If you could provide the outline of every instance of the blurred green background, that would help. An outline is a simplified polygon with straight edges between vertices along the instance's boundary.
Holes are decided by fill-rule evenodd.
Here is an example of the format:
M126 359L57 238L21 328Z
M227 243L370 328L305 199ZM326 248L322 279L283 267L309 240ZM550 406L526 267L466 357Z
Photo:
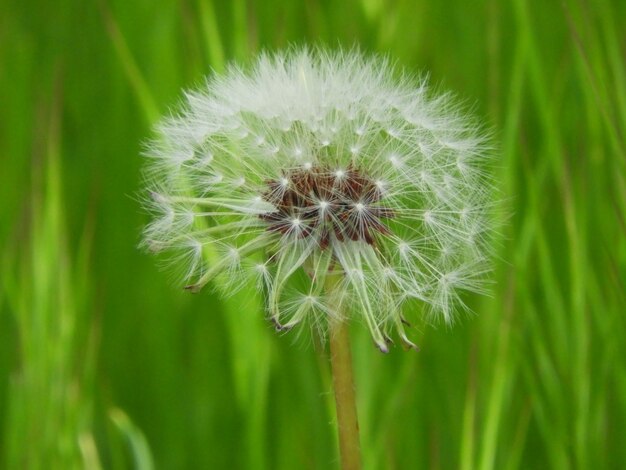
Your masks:
M220 70L231 60L249 61L258 50L296 44L359 45L365 50L387 52L410 70L429 72L433 83L457 92L494 131L498 149L495 170L507 216L498 245L492 297L468 299L476 316L464 318L455 328L422 328L414 332L422 351L406 352L397 346L385 357L374 348L365 327L352 328L364 460L368 469L551 469L624 468L626 420L626 2L602 0L528 1L297 1L123 0L3 0L0 4L0 463L1 469L154 468L328 469L338 467L331 382L324 349L293 333L277 336L252 302L236 298L225 303L209 293L193 296L174 286L152 258L136 249L146 217L139 207L141 148L158 116L175 106L183 88L197 86L211 69Z

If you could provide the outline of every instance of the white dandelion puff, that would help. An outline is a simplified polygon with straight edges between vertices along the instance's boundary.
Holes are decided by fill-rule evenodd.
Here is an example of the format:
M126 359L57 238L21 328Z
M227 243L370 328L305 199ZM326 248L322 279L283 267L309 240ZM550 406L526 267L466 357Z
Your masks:
M329 53L321 50L295 49L284 53L262 54L248 70L232 66L222 76L212 76L201 90L186 94L181 115L164 119L146 153L150 158L145 172L149 194L147 205L154 218L144 231L144 246L154 251L171 251L183 267L188 288L195 292L219 276L225 281L216 283L229 293L249 284L265 292L268 315L280 330L305 322L324 324L323 318L360 319L370 330L377 347L386 352L392 336L413 347L404 325L418 301L427 317L452 323L456 307L463 308L462 291L483 292L488 263L488 243L492 228L488 219L491 185L488 175L488 142L472 119L465 117L448 95L430 96L426 81L406 73L399 75L386 58L369 57L357 51ZM329 276L339 281L332 297L325 289Z

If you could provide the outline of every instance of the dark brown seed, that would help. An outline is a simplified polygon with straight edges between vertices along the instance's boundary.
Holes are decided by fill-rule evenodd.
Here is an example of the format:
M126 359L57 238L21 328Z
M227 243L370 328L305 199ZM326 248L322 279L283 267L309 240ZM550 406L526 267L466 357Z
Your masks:
M375 233L390 234L389 229L380 219L392 219L395 215L392 210L383 206L373 204L380 202L382 195L374 181L353 166L348 168L342 178L338 178L330 168L315 166L309 169L300 168L284 172L283 177L289 181L288 188L279 180L266 180L267 189L263 195L264 200L273 204L278 210L258 216L268 224L267 230L284 234L291 232L293 218L297 218L301 221L298 237L304 238L317 234L321 249L326 249L331 241L331 233L341 243L347 238L354 241L362 241L373 246L375 242ZM358 202L366 207L359 210L354 209ZM322 201L327 204L323 212L319 206Z

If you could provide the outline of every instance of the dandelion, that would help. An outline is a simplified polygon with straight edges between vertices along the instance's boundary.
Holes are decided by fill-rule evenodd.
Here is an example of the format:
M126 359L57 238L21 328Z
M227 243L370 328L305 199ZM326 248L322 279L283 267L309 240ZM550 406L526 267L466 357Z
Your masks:
M147 205L156 217L144 232L145 245L155 251L170 251L181 266L187 289L197 291L211 282L229 294L246 284L259 286L265 293L268 316L280 331L308 322L326 328L336 326L354 318L367 326L377 347L385 353L394 338L413 348L407 329L408 312L424 311L427 320L452 324L458 306L463 307L460 291L482 291L486 269L490 183L484 169L488 147L476 124L461 113L448 95L436 96L429 91L426 81L396 69L387 58L369 57L357 51L327 52L321 50L295 49L285 53L261 54L249 71L233 66L223 75L210 77L203 89L186 94L182 112L163 121L147 152L150 159L146 174L150 195Z
M326 53L321 51L298 50L282 54L263 54L248 73L234 66L223 76L212 77L201 91L187 93L183 113L163 121L147 153L151 159L146 175L151 196L149 207L157 215L145 231L145 244L154 250L170 250L183 265L188 290L198 291L216 277L224 278L219 284L228 294L256 277L266 291L268 315L280 331L308 320L324 325L324 317L363 319L379 349L386 352L393 336L413 347L405 331L405 310L421 301L430 319L452 323L461 290L481 291L485 264L489 184L484 174L485 142L471 122L461 115L446 96L431 97L424 81L405 74L395 80L392 66L385 58L369 58L357 52ZM203 247L214 248L220 257L210 265L203 255ZM335 280L337 295L327 291L329 277ZM245 257L253 261L240 264Z

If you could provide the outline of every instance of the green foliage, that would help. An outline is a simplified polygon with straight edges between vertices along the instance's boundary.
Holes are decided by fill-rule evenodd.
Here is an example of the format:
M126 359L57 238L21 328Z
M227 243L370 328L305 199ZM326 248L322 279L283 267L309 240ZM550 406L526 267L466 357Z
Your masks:
M338 462L330 378L325 351L307 334L276 335L258 310L259 300L249 294L224 302L208 292L197 295L177 291L149 257L135 249L145 220L135 196L140 187L141 148L155 119L177 103L182 88L198 85L211 69L221 70L230 59L246 60L262 48L284 47L292 43L359 44L363 49L387 52L413 71L429 71L433 82L459 92L494 129L498 158L495 171L505 205L491 299L467 299L477 314L452 329L419 328L419 354L396 348L385 357L372 345L366 327L352 328L364 459L367 468L420 468L505 469L528 468L618 468L626 459L626 315L626 83L625 2L569 0L553 3L524 1L444 2L363 0L359 2L231 1L96 2L34 0L4 3L0 31L0 468L332 468Z

